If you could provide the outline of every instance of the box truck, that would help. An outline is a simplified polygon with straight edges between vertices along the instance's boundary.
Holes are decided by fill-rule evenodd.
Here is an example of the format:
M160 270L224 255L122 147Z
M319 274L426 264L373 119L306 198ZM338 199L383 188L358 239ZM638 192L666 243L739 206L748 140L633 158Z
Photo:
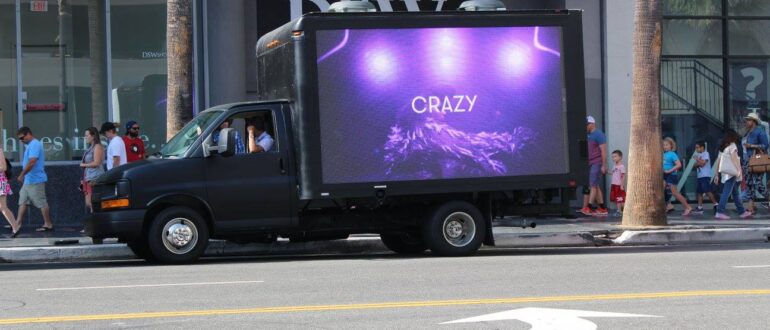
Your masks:
M116 236L141 257L169 263L190 262L201 256L210 238L242 242L274 242L278 237L298 241L342 239L356 233L376 233L392 251L409 254L430 250L437 255L462 256L474 253L482 244L493 245L492 219L527 212L569 212L569 194L587 178L584 84L580 11L485 12L310 13L259 38L256 50L259 101L222 105L201 112L152 158L110 170L97 180L92 198L95 212L86 220L86 233L97 240Z

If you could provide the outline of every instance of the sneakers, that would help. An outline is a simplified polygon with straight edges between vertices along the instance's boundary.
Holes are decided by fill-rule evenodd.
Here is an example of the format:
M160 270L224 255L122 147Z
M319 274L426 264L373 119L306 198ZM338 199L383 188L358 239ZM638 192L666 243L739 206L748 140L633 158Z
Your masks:
M583 207L579 212L585 215L589 216L593 215L593 210L589 207Z
M668 204L666 210L667 213L671 213L670 212L674 211L675 208L672 204Z
M616 210L613 215L615 217L622 217L623 213L618 210Z
M730 217L722 213L716 213L715 218L723 220L729 220L730 218Z
M749 218L753 216L752 212L748 211L743 212L740 216L740 218L744 219Z
M593 215L598 216L607 216L608 214L608 210L604 208L598 207L593 213Z
M704 214L704 210L702 206L698 206L696 209L691 212L691 214L696 215L702 215Z

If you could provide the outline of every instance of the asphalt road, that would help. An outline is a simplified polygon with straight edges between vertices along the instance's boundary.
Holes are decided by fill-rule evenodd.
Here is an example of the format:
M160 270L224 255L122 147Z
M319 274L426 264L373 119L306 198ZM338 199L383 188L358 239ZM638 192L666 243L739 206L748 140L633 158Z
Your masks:
M441 258L428 255L412 258L390 255L282 257L204 260L198 264L182 266L163 266L131 261L70 264L0 265L0 328L81 329L161 328L168 329L405 329L410 328L453 329L529 329L533 323L543 329L593 329L594 325L600 329L769 329L770 319L770 244L691 247L532 249L489 251L469 258ZM483 322L443 323L508 311L513 312L487 316Z

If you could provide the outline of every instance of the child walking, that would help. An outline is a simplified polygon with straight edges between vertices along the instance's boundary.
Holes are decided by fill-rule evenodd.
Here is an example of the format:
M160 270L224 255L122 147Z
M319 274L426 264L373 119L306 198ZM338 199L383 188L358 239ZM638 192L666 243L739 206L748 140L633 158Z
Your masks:
M687 216L691 213L692 209L683 195L679 192L677 187L678 179L678 170L682 168L682 165L676 152L676 143L672 138L668 137L663 140L663 148L664 152L663 157L664 182L665 188L668 188L676 199L683 205L684 209L683 216ZM668 205L667 209L673 209L673 206L667 198L666 202Z
M623 209L626 195L624 187L624 183L626 171L622 161L623 153L619 150L614 150L612 153L612 158L614 162L614 165L611 172L612 179L611 184L610 200L616 203L617 208L614 214L616 216L622 216Z
M711 180L712 173L709 153L705 147L705 141L698 141L695 145L695 153L694 158L696 162L695 166L697 169L697 189L696 187L698 205L694 213L697 214L704 214L703 203L703 196L704 194L708 196L713 205L714 212L716 212L717 204L713 191Z

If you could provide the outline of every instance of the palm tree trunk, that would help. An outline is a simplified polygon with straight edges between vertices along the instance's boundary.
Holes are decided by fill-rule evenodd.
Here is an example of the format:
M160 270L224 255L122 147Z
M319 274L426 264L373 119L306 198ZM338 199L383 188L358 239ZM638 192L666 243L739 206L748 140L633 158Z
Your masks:
M663 226L667 224L663 193L662 165L661 120L659 99L660 91L660 62L661 48L662 0L636 0L634 41L633 84L629 154L629 168L627 202L622 221L623 226Z
M191 0L167 0L167 49L168 81L167 104L167 140L174 136L192 117L192 14Z
M102 14L104 12L105 0L89 0L88 5L88 19L89 37L90 59L91 93L91 106L92 110L91 117L91 125L98 127L105 121L105 116L107 105L105 89L107 84L106 79L105 40L104 32L105 30L105 21Z

